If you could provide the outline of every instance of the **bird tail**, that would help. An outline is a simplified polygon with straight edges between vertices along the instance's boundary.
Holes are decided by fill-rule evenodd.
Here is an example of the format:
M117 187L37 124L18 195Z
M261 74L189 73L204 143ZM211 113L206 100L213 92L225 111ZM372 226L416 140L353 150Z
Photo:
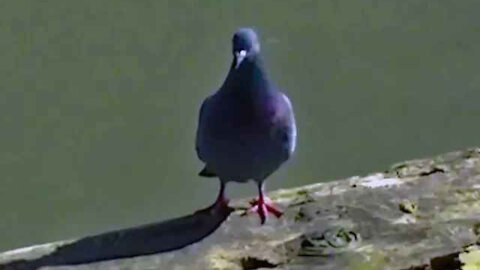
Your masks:
M206 167L204 167L199 173L198 175L204 177L209 177L207 178L216 177L218 176L213 172L211 171Z

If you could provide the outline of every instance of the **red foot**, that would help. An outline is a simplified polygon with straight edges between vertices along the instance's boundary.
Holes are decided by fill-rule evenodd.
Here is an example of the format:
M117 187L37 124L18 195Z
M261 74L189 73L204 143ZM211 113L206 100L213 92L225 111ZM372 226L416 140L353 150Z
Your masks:
M249 203L253 206L252 207L249 211L250 212L257 212L261 220L261 224L265 224L267 214L270 213L274 215L275 217L279 218L283 213L283 212L277 209L269 198L265 197L259 197L261 198L252 201Z

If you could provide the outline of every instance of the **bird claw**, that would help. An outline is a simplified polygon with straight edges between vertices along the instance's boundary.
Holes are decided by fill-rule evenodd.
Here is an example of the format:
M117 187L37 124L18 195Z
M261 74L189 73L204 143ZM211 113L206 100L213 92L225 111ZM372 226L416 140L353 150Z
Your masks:
M273 214L275 217L279 218L284 213L276 208L271 200L265 197L266 198L261 198L254 200L250 201L251 206L252 206L249 211L250 212L254 212L258 213L259 216L261 221L261 224L265 224L266 218L268 214L269 213Z

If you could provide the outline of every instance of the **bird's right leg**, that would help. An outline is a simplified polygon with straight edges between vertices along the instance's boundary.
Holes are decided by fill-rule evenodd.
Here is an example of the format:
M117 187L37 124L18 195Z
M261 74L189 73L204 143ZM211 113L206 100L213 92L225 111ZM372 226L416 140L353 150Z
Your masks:
M224 181L220 180L220 188L219 193L215 202L214 205L228 205L228 199L226 199L225 194L225 189L226 185Z
M208 207L204 209L199 210L195 213L202 212L207 212L211 214L218 215L218 213L227 213L229 214L234 211L234 208L229 207L228 205L229 201L225 197L225 188L226 184L222 181L220 181L220 189L217 198L213 204Z

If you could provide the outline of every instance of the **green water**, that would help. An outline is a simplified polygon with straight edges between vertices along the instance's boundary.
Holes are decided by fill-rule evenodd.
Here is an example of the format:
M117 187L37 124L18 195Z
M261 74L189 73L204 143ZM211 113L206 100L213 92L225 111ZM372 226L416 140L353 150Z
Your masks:
M266 63L272 78L291 98L295 108L299 132L297 152L293 160L268 180L268 190L290 187L382 170L394 162L426 156L479 144L480 58L480 0L446 1L419 0L243 1L190 1L52 0L48 1L4 0L0 5L0 250L101 232L187 214L212 202L217 193L217 181L195 176L201 167L194 150L194 134L199 106L203 98L217 88L224 78L231 60L230 41L232 31L241 26L254 26L260 35ZM228 189L231 197L254 196L254 185L231 184Z

